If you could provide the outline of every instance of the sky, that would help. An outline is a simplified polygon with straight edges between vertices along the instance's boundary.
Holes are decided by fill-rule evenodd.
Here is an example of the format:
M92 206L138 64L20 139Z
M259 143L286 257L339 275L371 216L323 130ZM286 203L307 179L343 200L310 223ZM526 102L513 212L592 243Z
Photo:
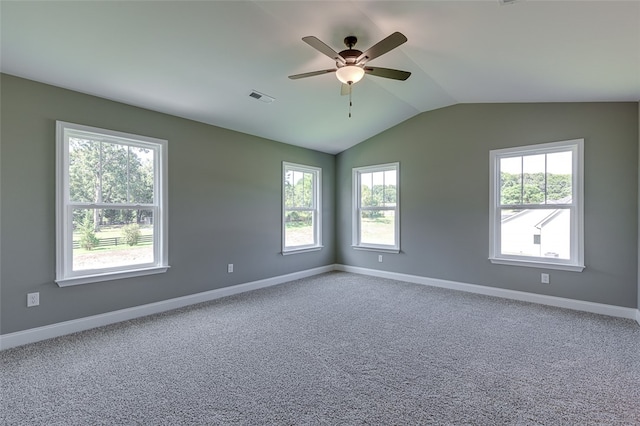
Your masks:
M572 168L572 155L571 151L565 151L556 153L500 158L500 171L514 174L529 173L545 173L545 157L546 159L546 172L550 174L571 174Z

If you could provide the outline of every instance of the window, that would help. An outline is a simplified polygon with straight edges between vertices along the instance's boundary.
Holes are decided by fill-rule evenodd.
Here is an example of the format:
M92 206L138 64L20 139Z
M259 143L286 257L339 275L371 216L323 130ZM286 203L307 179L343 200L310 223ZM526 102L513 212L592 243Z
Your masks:
M583 244L583 139L490 151L491 184L490 189L490 260L495 263L577 271L584 270Z
M57 266L56 281L60 287L163 272L167 271L167 141L58 121L56 130L57 166L56 200L57 204Z
M282 239L283 243L283 254L290 254L296 252L319 250L321 246L321 203L320 199L321 189L321 169L315 167L283 162L283 234Z
M353 229L353 244L354 248L399 252L399 195L398 191L399 171L399 163L392 163L382 165L363 167L353 169L354 194Z

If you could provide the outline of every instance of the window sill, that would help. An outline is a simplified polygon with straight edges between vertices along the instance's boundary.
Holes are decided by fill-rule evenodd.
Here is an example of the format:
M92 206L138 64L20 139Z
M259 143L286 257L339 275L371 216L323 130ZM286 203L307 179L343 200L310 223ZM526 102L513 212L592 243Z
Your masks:
M289 249L285 251L285 250L282 251L282 255L285 256L295 254L319 251L324 247L322 246L313 246L315 247L311 247L296 249Z
M361 246L352 245L352 248L356 250L371 251L377 252L392 253L396 254L400 253L400 249L396 248L389 248L370 246L365 246L359 245Z
M169 266L161 266L159 267L153 267L122 271L90 275L86 275L55 280L59 287L63 287L86 284L121 279L129 278L148 275L164 273L169 269Z
M576 272L581 272L585 269L585 265L565 264L544 262L540 261L541 262L526 260L505 259L497 258L489 258L490 262L494 264L498 264L514 266L531 267L535 268L548 269L569 271Z

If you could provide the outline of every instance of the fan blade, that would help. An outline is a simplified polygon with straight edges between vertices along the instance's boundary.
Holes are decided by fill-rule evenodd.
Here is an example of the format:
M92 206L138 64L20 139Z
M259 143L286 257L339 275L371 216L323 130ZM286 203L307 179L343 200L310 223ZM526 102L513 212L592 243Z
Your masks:
M351 86L346 84L341 84L341 96L349 95L349 94L351 90Z
M403 81L408 79L411 74L410 72L393 69L384 68L376 67L364 67L365 73L375 76Z
M337 62L344 64L346 60L340 56L337 52L320 40L314 36L307 36L302 38L302 40L320 52L331 58Z
M317 71L304 73L300 74L292 75L287 78L291 79L297 79L315 76L329 73L334 72L337 70L335 69L325 69L327 70L323 70Z
M406 42L407 38L402 34L398 32L394 32L394 33L379 42L363 53L357 58L356 63L363 64L371 60L384 54Z

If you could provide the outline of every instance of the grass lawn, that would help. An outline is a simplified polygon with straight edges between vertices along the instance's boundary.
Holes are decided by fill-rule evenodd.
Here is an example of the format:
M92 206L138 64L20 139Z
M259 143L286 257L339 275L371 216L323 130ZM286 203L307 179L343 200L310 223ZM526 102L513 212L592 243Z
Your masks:
M82 248L74 249L74 253L92 252L110 250L118 250L125 249L128 247L125 242L122 232L123 225L116 225L112 226L102 226L99 231L95 232L95 236L100 240L111 239L118 239L118 244L116 245L114 240L112 245L102 245L98 247L95 247L91 250L86 250ZM153 235L153 225L142 225L140 228L140 236L148 236ZM73 242L79 242L81 238L81 232L73 232ZM152 242L139 242L136 246L152 245Z
M122 229L124 225L118 225L114 226L104 226L94 235L104 244L89 250L79 247L73 249L73 270L87 270L150 263L153 263L153 243L150 241L140 242L134 246L130 246L125 243L125 239L122 234ZM153 235L153 225L141 225L140 230L140 236L149 236ZM81 237L80 233L76 231L73 235L74 241L80 241Z
M383 217L379 218L361 218L361 242L371 244L376 244L395 245L395 231L394 222L391 217Z
M299 222L287 222L285 226L285 245L288 247L306 245L310 245L314 243L313 228L312 224Z

